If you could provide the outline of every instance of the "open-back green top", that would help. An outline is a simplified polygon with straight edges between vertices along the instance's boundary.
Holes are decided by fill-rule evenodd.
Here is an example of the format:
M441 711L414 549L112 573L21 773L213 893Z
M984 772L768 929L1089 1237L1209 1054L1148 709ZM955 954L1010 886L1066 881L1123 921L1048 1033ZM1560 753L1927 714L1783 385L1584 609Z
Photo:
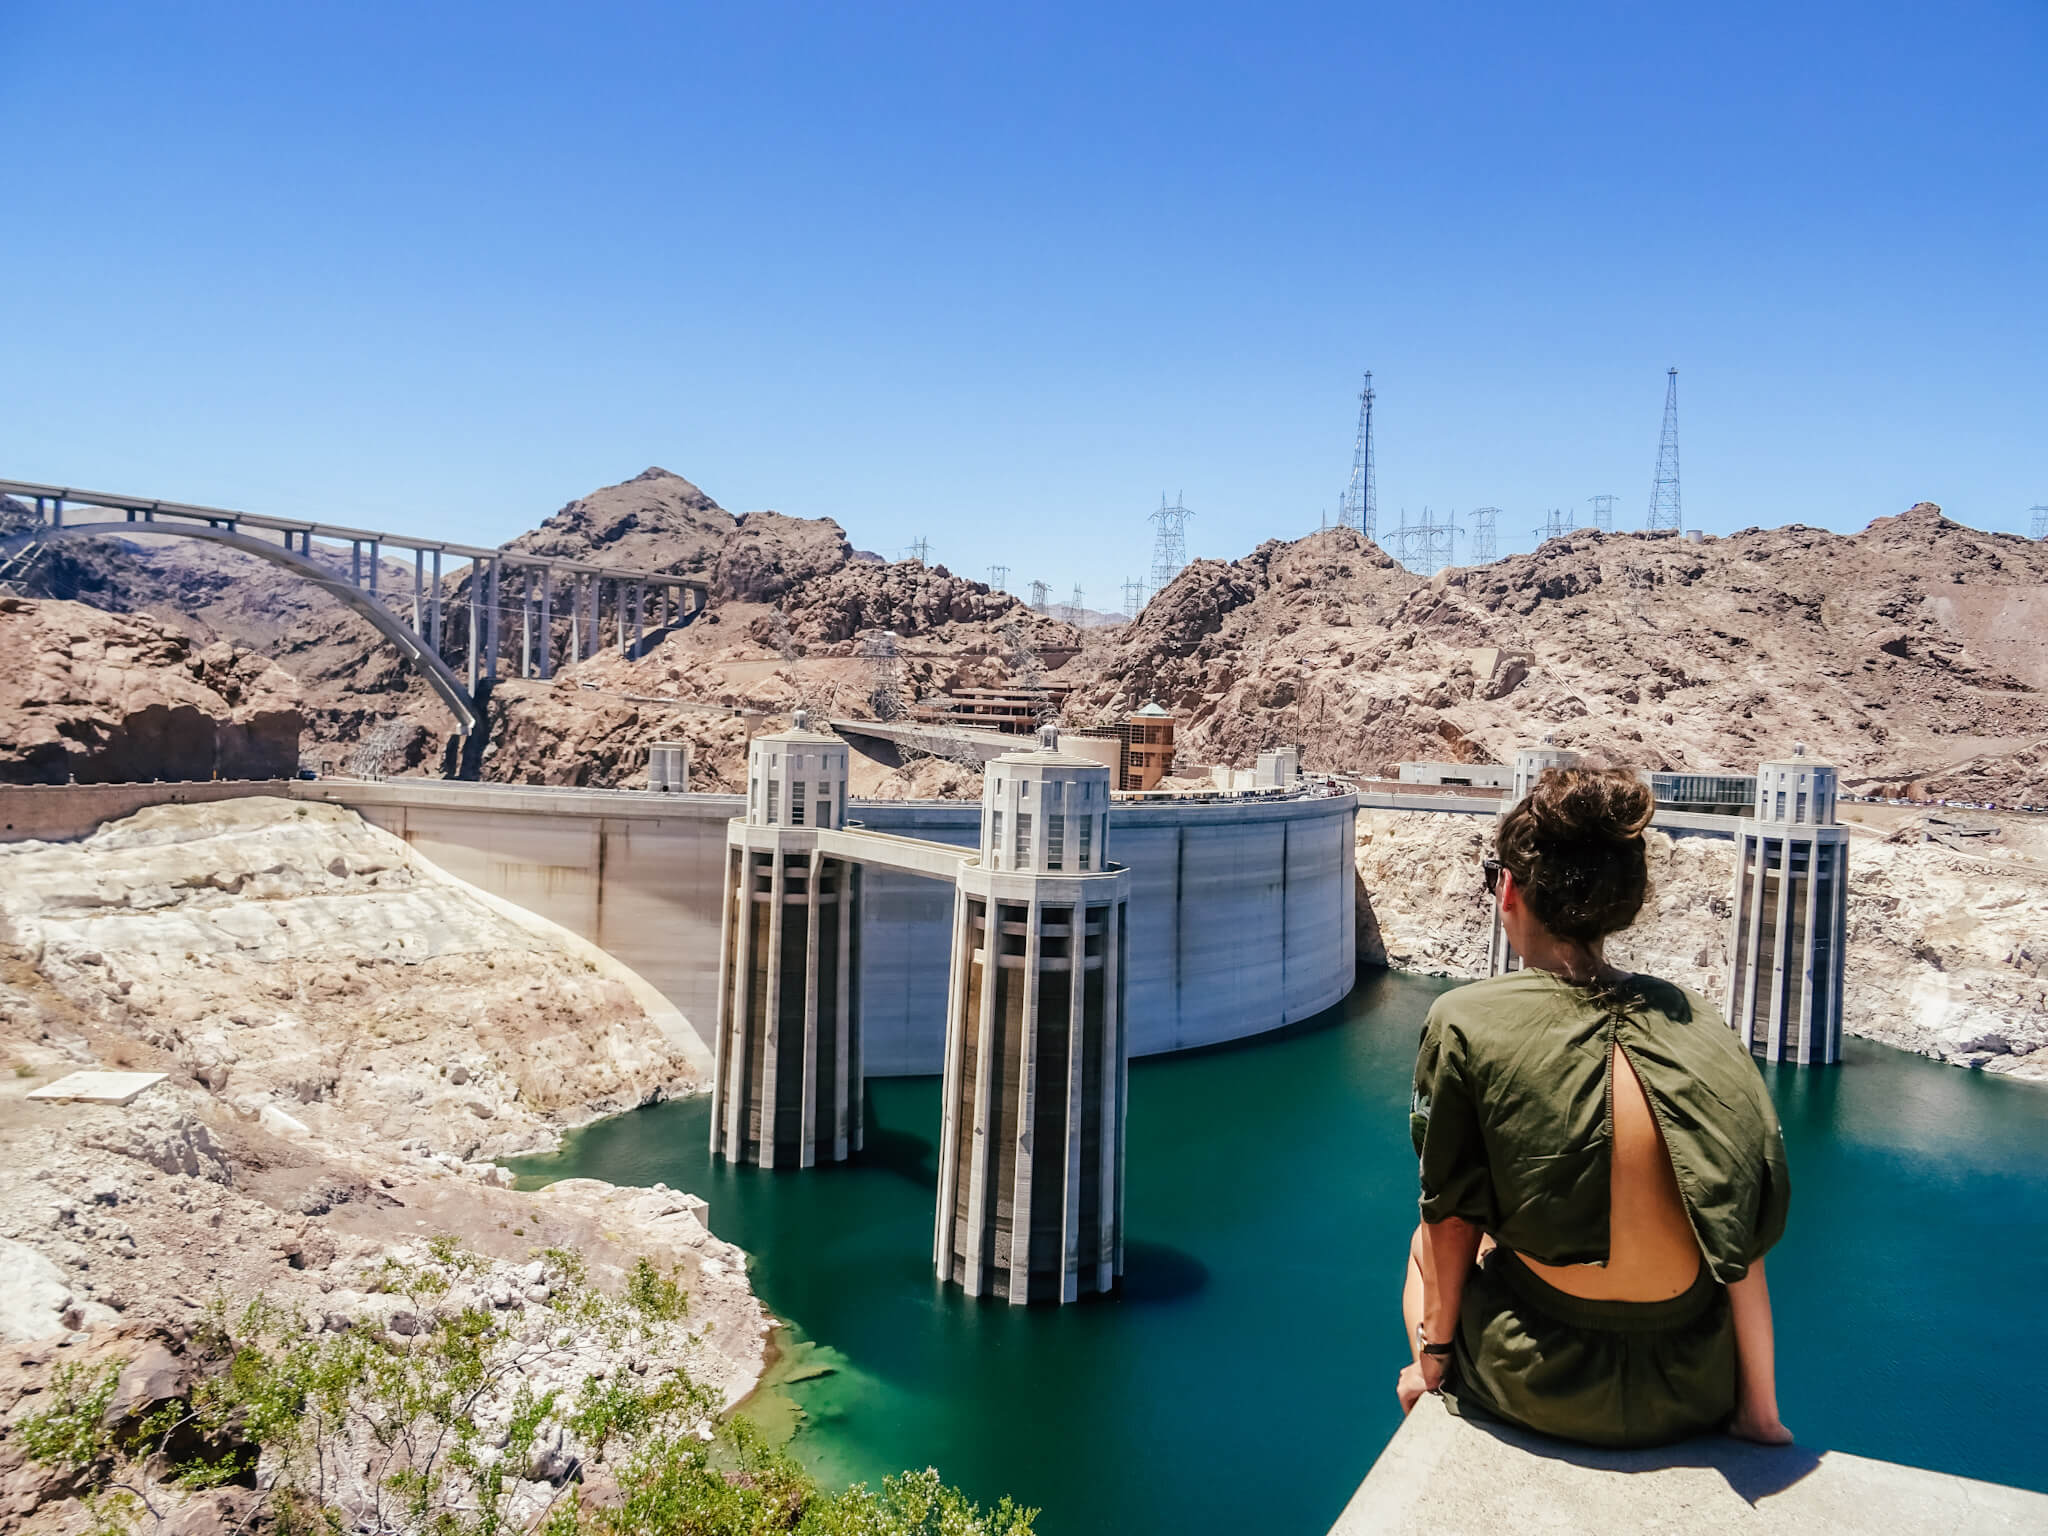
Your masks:
M1725 1283L1740 1279L1783 1233L1790 1191L1780 1124L1756 1064L1715 1008L1696 995L1667 981L1636 975L1603 996L1543 971L1525 968L1456 989L1439 997L1424 1025L1415 1076L1410 1128L1420 1161L1422 1220L1432 1223L1454 1215L1479 1227L1504 1245L1546 1265L1605 1263L1609 1254L1611 1123L1609 1061L1613 1042L1626 1051L1661 1130L1701 1251L1715 1278Z

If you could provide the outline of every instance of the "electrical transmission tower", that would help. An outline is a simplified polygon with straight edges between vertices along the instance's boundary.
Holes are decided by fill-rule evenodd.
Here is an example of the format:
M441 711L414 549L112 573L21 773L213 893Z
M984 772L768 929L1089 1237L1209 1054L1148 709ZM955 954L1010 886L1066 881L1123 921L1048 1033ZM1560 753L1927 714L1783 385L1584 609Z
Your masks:
M1133 579L1127 579L1122 585L1125 613L1134 620L1143 608L1146 588L1143 582Z
M929 542L927 538L920 536L908 548L908 553L921 564L926 564L929 548Z
M1497 507L1488 506L1473 509L1469 515L1471 520L1471 537L1470 554L1474 565L1490 563L1497 558L1496 524L1500 511Z
M1398 529L1389 531L1396 558L1411 569L1434 571L1452 563L1455 558L1455 539L1464 531L1457 527L1454 513L1439 517L1426 507L1418 520L1412 523L1404 507Z
M1569 514L1557 507L1548 511L1544 525L1535 531L1538 544L1570 533L1574 526Z
M1068 622L1077 627L1081 626L1085 612L1082 585L1077 582L1073 588L1071 600L1068 606Z
M1646 526L1649 531L1669 530L1676 532L1683 529L1680 494L1677 400L1677 368L1670 367L1667 374L1667 388L1656 473Z
M1179 494L1169 506L1162 493L1161 507L1147 518L1158 524L1150 583L1151 590L1155 593L1164 589L1186 564L1184 532L1185 521L1194 514L1182 504Z
M1601 531L1614 531L1614 507L1619 497L1611 494L1600 494L1588 498L1592 510L1590 526Z
M1004 564L992 564L988 567L989 573L989 583L992 590L1005 590L1009 574L1009 567Z
M2029 509L2031 516L2031 537L2037 540L2048 539L2048 505L2035 505Z
M902 695L900 663L897 646L898 636L894 631L883 631L863 637L858 654L867 664L869 689L868 704L874 718L883 721L898 719L906 712Z
M1035 580L1030 583L1030 606L1041 615L1047 614L1050 589L1049 584L1041 580Z
M1371 371L1366 371L1360 398L1360 412L1354 447L1354 460L1350 477L1340 502L1338 525L1359 529L1369 540L1377 537L1377 497L1372 412L1375 397Z

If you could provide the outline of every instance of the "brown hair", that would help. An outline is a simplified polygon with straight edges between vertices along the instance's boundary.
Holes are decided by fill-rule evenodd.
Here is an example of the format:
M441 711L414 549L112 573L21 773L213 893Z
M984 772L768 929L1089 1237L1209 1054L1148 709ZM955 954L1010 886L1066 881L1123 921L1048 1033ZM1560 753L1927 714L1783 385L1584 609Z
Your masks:
M1648 882L1643 833L1655 810L1654 796L1648 784L1629 771L1586 768L1551 768L1544 771L1527 796L1504 816L1497 837L1498 855L1533 914L1553 935L1590 944L1631 925L1644 902Z

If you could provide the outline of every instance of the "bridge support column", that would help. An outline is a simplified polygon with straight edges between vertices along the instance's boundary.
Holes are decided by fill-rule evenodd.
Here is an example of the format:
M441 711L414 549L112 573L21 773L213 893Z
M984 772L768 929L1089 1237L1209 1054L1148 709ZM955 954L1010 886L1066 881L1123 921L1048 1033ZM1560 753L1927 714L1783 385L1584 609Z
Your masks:
M361 587L362 545L361 540L351 540L351 585Z
M411 625L415 632L426 635L422 626L423 612L424 564L425 550L415 547L415 557L411 613Z
M1102 862L1101 838L1080 839L1109 808L1108 771L1096 763L1057 752L1055 736L1038 752L1008 753L990 763L984 785L983 858L962 868L957 887L934 1245L935 1271L972 1295L995 1295L1019 1305L1034 1301L1070 1302L1114 1289L1122 1272L1122 1201L1127 1049L1123 1002L1127 874Z
M429 623L428 638L431 647L438 655L442 640L442 584L441 551L437 549L432 552L432 587L429 603Z
M369 542L369 592L373 599L379 594L379 575L381 563L381 543L374 539Z
M532 659L533 645L532 624L533 572L531 567L522 566L520 570L521 640L518 674L523 680L533 675Z
M539 676L543 681L552 677L552 641L553 567L542 566L540 576L540 631Z
M633 635L631 657L636 660L643 654L645 609L646 605L644 584L636 581L632 585L633 617Z
M494 682L498 676L502 561L493 557L486 563L487 597L484 617L485 637L485 676Z
M731 823L726 861L710 1150L725 1159L768 1167L806 1167L849 1158L863 1142L862 1078L858 1011L860 870L854 861L825 854L817 845L817 830L838 828L843 816L847 747L838 738L810 732L802 722L790 731L756 739L750 748L749 814Z

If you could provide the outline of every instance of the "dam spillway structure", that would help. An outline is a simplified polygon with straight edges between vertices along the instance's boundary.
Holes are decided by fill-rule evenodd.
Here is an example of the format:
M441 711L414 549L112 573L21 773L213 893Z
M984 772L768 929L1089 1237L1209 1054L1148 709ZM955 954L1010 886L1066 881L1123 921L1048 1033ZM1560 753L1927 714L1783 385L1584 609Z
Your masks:
M1808 757L1799 745L1790 759L1760 765L1753 816L1738 824L1730 941L1731 960L1724 1012L1730 1024L1760 1059L1801 1065L1832 1065L1840 1061L1846 940L1848 830L1836 822L1837 773L1834 766Z
M1125 1010L1127 872L1106 859L1111 780L1105 764L1060 752L1056 730L1040 732L1040 749L999 755L985 769L980 857L962 865L956 889L934 1248L935 1273L973 1295L995 1295L1019 1305L1034 1301L1068 1302L1113 1290L1122 1271L1122 1188L1128 1052Z
M796 1168L844 1160L863 1145L863 1104L857 986L861 871L858 861L829 853L823 843L844 826L849 750L839 738L812 731L802 710L791 729L750 742L746 814L729 822L714 1057L711 1151L733 1162Z

